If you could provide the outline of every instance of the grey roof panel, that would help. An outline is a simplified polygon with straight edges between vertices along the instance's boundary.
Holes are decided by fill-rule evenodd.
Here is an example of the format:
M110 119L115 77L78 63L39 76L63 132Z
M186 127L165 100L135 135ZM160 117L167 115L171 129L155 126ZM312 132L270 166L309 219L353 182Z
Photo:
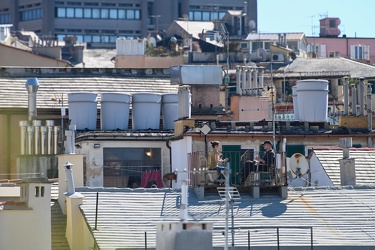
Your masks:
M325 246L364 246L373 247L375 243L375 216L374 212L375 202L374 193L375 187L359 187L353 188L345 187L340 188L315 188L289 189L289 197L285 200L273 195L265 195L258 199L254 199L245 194L241 194L241 201L238 212L234 216L234 226L244 228L236 231L234 237L236 246L247 246L247 226L312 226L314 247ZM161 189L150 190L144 189L117 189L117 192L106 192L105 189L100 189L99 199L98 230L93 232L100 249L133 248L144 248L144 236L147 231L148 248L156 246L156 224L163 222L179 222L179 210L176 202L180 194L177 190ZM225 225L225 210L223 209L218 213L219 208L222 203L218 195L206 195L205 200L198 200L193 192L189 189L189 220L201 222L212 222L214 226L213 245L221 248L224 244L225 238L222 234L222 229ZM305 229L280 228L280 246L310 246L310 231ZM80 208L90 227L94 229L95 221L95 211L96 191L92 189L80 189L85 198ZM276 229L250 229L252 246L276 246Z

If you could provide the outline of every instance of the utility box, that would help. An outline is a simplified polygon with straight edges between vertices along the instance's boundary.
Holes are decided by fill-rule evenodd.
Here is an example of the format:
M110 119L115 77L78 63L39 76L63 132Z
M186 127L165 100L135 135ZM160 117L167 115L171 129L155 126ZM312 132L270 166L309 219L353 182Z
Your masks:
M182 222L174 222L172 223L168 223L158 224L157 227L156 250L192 250L190 249L199 250L213 250L212 241L213 223Z

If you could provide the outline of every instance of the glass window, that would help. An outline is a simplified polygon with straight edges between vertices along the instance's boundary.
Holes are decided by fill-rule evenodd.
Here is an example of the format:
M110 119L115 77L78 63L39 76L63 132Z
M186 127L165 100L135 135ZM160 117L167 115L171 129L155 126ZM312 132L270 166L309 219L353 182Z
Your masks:
M252 50L254 51L260 48L263 48L263 43L261 42L252 42Z
M211 12L211 20L217 20L218 18L218 12Z
M100 18L100 9L92 9L92 18L96 19Z
M219 19L221 19L225 16L226 12L219 12Z
M74 18L74 8L66 8L66 17L70 18Z
M99 43L100 41L100 36L96 35L92 36L92 42L96 42Z
M269 50L270 48L270 44L273 44L270 42L265 42L265 44L264 49Z
M201 21L202 19L202 13L198 11L195 11L194 13L193 20L197 21Z
M117 19L118 17L117 13L117 9L110 9L109 15L110 19Z
M57 17L66 17L66 9L64 8L57 8Z
M78 18L82 18L83 16L83 9L81 8L75 8L75 17Z
M194 12L193 11L189 11L189 20L194 20Z
M57 35L57 37L59 41L63 41L63 40L65 36L66 35L60 34L62 35Z
M118 19L126 19L126 14L125 10L118 10Z
M84 11L84 18L91 18L91 9L89 8L85 8Z
M134 19L140 20L141 18L141 16L140 18L141 14L140 10L135 10L134 13L135 18Z
M115 36L111 36L109 37L110 39L109 43L110 42L111 43L115 43L116 42L116 38L118 37Z
M101 9L101 18L104 19L108 19L109 17L109 9Z
M203 21L207 21L211 20L210 17L210 12L205 11L203 12L202 13L202 19Z
M76 35L77 41L77 42L82 43L83 41L83 35Z
M336 26L336 21L334 20L329 20L329 27L331 28L335 28Z
M126 15L127 19L135 19L134 10L126 10Z
M92 38L91 35L86 35L82 38L84 38L84 42L92 42Z

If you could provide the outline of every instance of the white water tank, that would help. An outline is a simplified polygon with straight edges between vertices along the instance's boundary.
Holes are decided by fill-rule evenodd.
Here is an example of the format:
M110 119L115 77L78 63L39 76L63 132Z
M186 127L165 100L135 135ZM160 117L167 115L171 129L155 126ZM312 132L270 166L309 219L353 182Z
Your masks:
M101 130L127 130L129 121L130 101L131 95L126 93L121 93L110 92L106 93L101 93Z
M297 90L297 86L293 86L292 88L293 104L294 116L294 120L299 120L299 114L298 105Z
M76 125L77 130L96 130L97 112L97 93L87 92L74 92L72 93L68 93L69 111L69 117L72 125Z
M160 128L161 99L161 94L155 93L134 93L132 96L132 128L135 130L139 130L152 129L159 130Z
M174 121L178 119L178 94L176 93L168 93L162 95L162 111L163 125L163 129L174 129Z
M299 116L299 120L302 122L323 122L327 121L328 105L328 80L312 79L310 80L303 80L297 81L297 93Z

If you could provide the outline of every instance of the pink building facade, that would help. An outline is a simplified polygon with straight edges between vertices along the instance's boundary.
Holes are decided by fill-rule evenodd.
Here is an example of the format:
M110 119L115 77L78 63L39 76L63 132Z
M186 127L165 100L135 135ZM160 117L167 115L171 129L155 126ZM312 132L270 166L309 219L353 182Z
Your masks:
M356 38L346 37L345 35L342 37L306 37L308 44L307 51L310 57L320 58L339 57L343 57L352 59L371 64L375 64L375 38Z

